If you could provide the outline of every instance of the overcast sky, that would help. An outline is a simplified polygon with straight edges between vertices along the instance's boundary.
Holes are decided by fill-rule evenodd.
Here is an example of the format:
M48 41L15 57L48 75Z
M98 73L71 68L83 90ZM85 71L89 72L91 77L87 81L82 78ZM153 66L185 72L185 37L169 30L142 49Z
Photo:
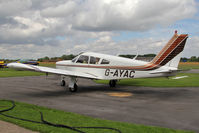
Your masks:
M0 0L0 58L7 58L12 59L23 58L32 58L36 59L42 57L47 56L51 57L60 56L64 54L77 54L81 52L91 51L115 55L120 54L142 54L155 53L157 54L174 33L177 29L179 34L190 34L183 54L184 57L199 56L199 2L196 0Z

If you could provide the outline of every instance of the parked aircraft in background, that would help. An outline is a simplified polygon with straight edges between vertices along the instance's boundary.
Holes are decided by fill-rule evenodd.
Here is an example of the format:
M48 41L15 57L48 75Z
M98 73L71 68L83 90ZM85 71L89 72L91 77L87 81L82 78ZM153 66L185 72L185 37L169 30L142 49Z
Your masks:
M20 63L34 65L39 65L39 62L34 60L25 59L21 59L16 62L19 63Z
M83 53L79 55L72 60L66 61L60 61L56 62L56 68L50 68L46 67L29 65L25 64L17 63L9 63L8 66L9 67L28 70L61 75L61 85L65 87L65 78L66 76L70 77L70 81L68 85L69 91L73 92L77 91L78 86L77 85L77 78L98 79L110 80L109 84L111 88L116 86L117 81L121 79L134 78L162 77L174 76L178 71L178 66L180 59L180 54L183 50L187 39L189 34L184 34L178 35L176 30L173 36L159 53L151 62L147 62L134 59L129 59L121 57L109 55L90 52Z
M4 61L0 61L0 68L6 68L7 66L7 65Z

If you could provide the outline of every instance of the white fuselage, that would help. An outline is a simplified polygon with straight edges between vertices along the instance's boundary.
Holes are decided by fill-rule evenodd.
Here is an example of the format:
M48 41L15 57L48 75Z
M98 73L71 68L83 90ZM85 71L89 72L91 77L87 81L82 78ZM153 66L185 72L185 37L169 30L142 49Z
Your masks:
M140 78L159 77L166 77L174 75L174 73L155 73L154 75L153 71L158 71L175 69L175 68L164 66L161 67L155 70L143 71L139 70L127 69L113 68L109 68L109 66L138 66L147 64L148 62L131 59L120 57L102 54L93 53L89 52L90 53L86 53L79 55L75 61L70 60L68 61L60 61L56 63L56 68L59 69L68 70L73 71L86 73L92 75L96 77L96 79L106 79L108 80L113 79L117 79L136 78ZM81 55L88 56L88 62L86 63L80 63L79 64L78 59ZM90 64L91 55L92 57L96 57L100 59L98 63L99 64ZM109 61L109 64L101 64L103 59Z

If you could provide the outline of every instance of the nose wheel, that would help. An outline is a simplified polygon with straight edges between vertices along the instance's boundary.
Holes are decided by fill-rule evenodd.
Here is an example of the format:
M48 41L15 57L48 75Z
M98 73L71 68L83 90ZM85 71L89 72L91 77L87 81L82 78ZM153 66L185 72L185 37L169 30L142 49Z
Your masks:
M72 92L76 92L78 88L76 81L77 83L77 79L74 77L70 77L69 87L69 91Z
M69 79L70 79L68 83L69 83L67 88L68 88L70 92L76 92L78 88L77 81L76 77L69 77ZM60 85L62 86L66 86L65 76L62 76L61 79Z
M61 86L65 86L66 85L65 80L61 80L60 84Z
M69 91L72 92L76 92L78 88L77 84L75 83L73 87L69 87Z

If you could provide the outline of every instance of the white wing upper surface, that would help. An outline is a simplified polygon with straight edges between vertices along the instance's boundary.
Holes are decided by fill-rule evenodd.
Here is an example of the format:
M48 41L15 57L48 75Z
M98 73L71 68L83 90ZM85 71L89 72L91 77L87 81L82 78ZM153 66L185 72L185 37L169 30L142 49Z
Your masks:
M7 66L11 68L20 69L34 71L48 73L56 74L61 75L69 76L80 77L92 79L98 79L97 76L86 73L80 72L71 71L59 69L46 67L31 65L19 63L9 63Z

